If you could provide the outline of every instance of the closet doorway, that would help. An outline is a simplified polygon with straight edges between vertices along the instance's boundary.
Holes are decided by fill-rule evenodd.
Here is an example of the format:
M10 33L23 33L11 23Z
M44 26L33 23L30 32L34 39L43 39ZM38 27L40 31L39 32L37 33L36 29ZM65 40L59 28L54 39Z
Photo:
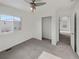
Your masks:
M52 17L50 16L46 16L48 17L42 17L42 40L45 40L50 42L51 44L51 32L52 34L51 30L52 26L51 28L52 22Z

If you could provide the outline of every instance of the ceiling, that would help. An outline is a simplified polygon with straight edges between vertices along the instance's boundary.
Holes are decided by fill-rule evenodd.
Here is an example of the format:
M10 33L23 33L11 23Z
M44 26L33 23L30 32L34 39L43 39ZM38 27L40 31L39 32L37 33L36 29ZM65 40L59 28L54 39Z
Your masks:
M74 2L75 1L77 0L41 0L41 1L45 1L47 4L42 7L38 7L41 9L46 9L44 10L49 9L51 9L52 10L56 8L56 9L62 7L69 6L73 4ZM23 10L27 11L25 10L29 11L30 7L30 5L23 0L0 0L0 3L14 7L19 9Z
M31 7L28 6L30 5L28 4L23 0L0 0L0 3L10 6L23 10L27 10Z

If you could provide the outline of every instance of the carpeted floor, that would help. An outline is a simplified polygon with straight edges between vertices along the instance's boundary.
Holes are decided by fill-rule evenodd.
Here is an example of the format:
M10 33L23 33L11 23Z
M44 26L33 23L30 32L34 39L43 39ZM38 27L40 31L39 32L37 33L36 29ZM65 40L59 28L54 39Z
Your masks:
M71 45L70 41L71 43L70 39L71 40L69 35L65 35L60 33L59 36L59 38L60 42L64 43L68 45Z
M58 43L58 45L56 46L52 45L48 42L44 40L40 41L42 40L33 39L31 39L27 41L14 47L13 49L9 51L5 51L0 53L0 59L38 59L38 56L44 51L46 51L60 57L63 59L79 59L79 58L75 52L73 52L72 48L70 46L63 43Z

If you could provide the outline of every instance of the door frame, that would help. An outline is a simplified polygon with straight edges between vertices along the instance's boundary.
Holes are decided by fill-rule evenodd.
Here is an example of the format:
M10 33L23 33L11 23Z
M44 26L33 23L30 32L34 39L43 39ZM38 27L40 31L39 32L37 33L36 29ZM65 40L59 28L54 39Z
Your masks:
M42 29L41 28L42 33L41 37L42 35L42 39L43 37L43 18L47 18L50 17L51 19L50 18L51 22L51 26L52 24L52 16L44 16L46 17L42 17L41 23L42 23L41 27ZM50 33L51 37L51 43L52 41L52 36ZM52 33L51 29L50 28L51 33ZM48 18L48 20L49 20L49 19ZM51 27L52 29L52 26ZM47 39L47 38L46 37L46 39Z
M71 46L73 50L73 51L77 52L77 44L76 46L77 42L76 44L77 40L76 42L77 38L76 35L77 37L76 33L77 35L76 30L77 32L76 23L77 25L76 17L76 13L74 12L70 17L72 21L69 21L73 24L69 25L72 26L70 25L74 24L73 29L74 32L71 32L71 38L70 42L71 40L70 44L71 42ZM59 40L59 31L60 31L59 27L60 23L59 25L60 17L59 15L57 18L57 22L56 20L57 24L57 28L56 26L57 30L56 29L57 32L57 43ZM70 27L70 28L71 28L72 27Z

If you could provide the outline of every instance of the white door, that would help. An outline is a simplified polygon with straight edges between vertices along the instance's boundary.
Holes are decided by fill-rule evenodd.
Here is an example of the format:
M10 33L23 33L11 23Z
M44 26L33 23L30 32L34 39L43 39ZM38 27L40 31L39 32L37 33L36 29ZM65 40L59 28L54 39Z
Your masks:
M51 39L51 16L47 16L49 17L43 17L42 20L42 37L47 39Z
M71 16L71 21L70 22L71 22L71 25L70 25L71 26L70 29L71 29L71 45L74 51L77 52L77 14L76 14L75 10L77 10L76 8L77 8L77 4L79 3L76 1L76 3L73 4L73 11ZM78 11L79 11L79 10Z
M71 17L71 21L69 22L71 22L70 26L72 27L70 27L71 33L71 45L74 51L76 52L76 14L74 12Z
M77 12L76 18L77 16L76 23L77 27L76 25L77 29L77 32L76 30L77 36L76 34L77 38L77 41L76 39L77 48L76 46L77 50L77 53L79 57L79 9L75 12Z

